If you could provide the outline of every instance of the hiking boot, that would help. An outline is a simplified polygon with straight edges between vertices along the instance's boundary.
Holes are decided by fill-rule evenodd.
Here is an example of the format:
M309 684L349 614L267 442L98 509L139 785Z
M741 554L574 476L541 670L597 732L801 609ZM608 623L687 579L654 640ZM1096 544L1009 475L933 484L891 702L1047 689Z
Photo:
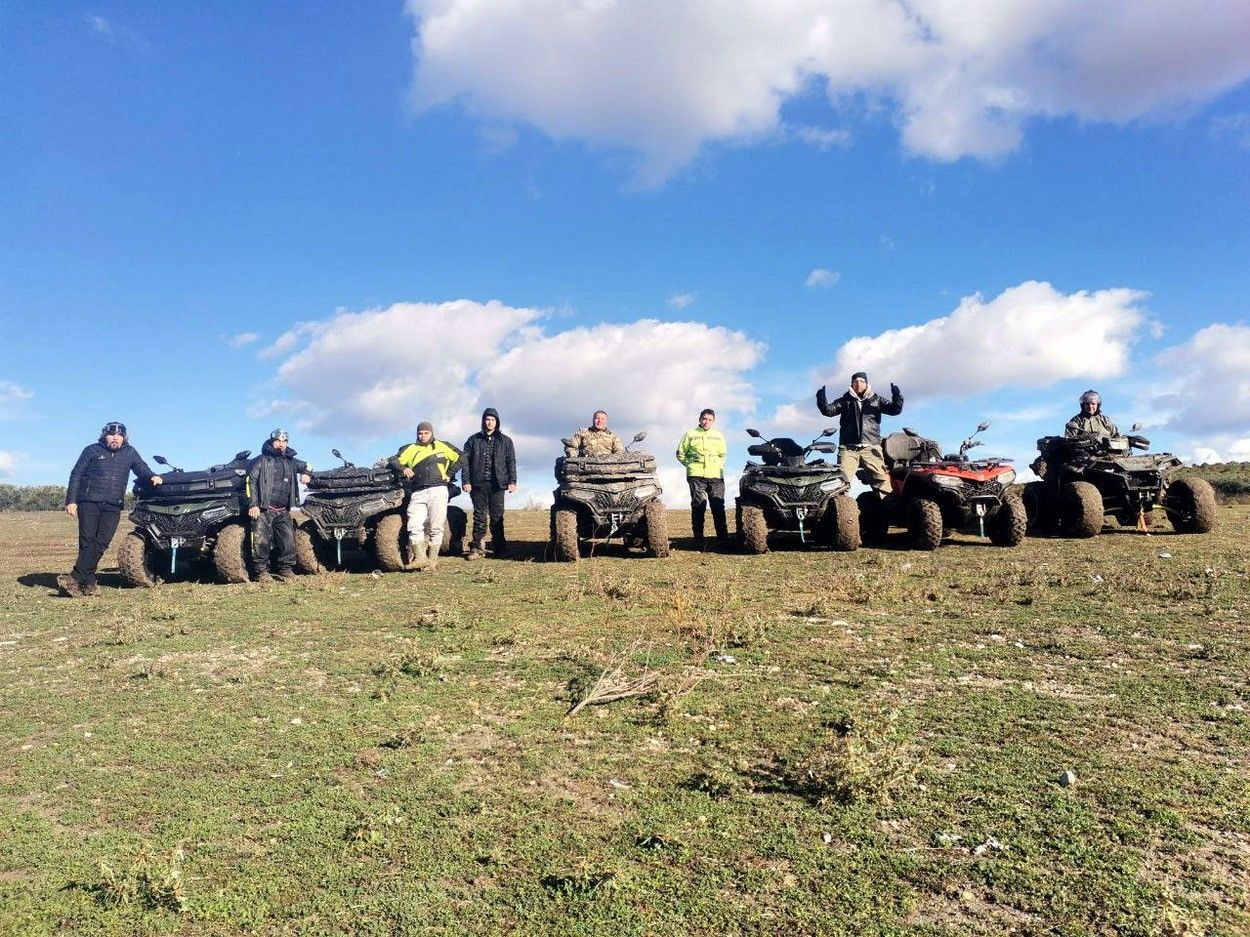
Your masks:
M469 561L482 559L484 555L484 547L482 543L475 541L471 545L466 557Z
M257 583L264 584L269 584L274 582L274 578L268 570L260 570L256 575L255 580Z
M439 552L437 548L431 547L428 552L428 557L424 566L424 570L428 572L432 572L437 568L439 557Z
M277 582L288 583L296 581L296 572L292 569L279 569L274 575L273 577Z
M101 595L101 589L98 583L94 581L89 584L81 587L81 592L83 596L92 597Z
M410 557L407 568L411 570L417 570L424 569L428 561L429 548L426 541L420 541L410 545Z
M59 574L56 581L58 587L66 596L73 597L81 597L83 593L80 585L72 574Z

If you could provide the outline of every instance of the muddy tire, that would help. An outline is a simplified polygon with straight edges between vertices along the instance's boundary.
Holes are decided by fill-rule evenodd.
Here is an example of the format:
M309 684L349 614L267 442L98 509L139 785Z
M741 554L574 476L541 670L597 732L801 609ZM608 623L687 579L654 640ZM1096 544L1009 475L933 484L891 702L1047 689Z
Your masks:
M142 588L151 588L158 584L158 580L151 562L151 552L147 540L141 534L132 531L125 536L117 551L117 559L119 570L124 580L131 586Z
M1205 534L1214 529L1216 521L1216 499L1214 490L1207 480L1196 478L1180 478L1169 486L1165 507L1170 522L1177 533Z
M1024 540L1028 526L1028 518L1025 506L1020 496L1006 495L991 522L989 533L990 539L995 545L1011 547L1016 546Z
M912 543L915 548L925 550L935 550L941 543L944 529L940 506L935 501L925 498L916 498L908 508L908 527Z
M379 569L389 572L397 572L405 569L402 545L403 525L403 515L399 513L392 513L381 516L376 526L373 541L374 557Z
M327 566L322 563L318 555L316 537L313 526L309 523L296 524L295 533L296 567L302 573L313 575L321 574L327 572Z
M459 507L453 505L448 507L446 521L444 525L440 550L440 555L451 556L462 556L464 552L464 544L467 527L467 516L465 511Z
M889 528L888 515L885 505L877 494L872 490L861 493L856 500L860 527L861 545L879 545L886 540Z
M847 495L843 494L831 499L821 520L823 539L826 545L837 551L850 552L858 549L862 541L860 526L860 513L858 503Z
M218 578L225 583L244 583L250 581L246 555L247 529L243 523L228 523L219 530L213 552L213 564Z
M739 530L743 547L748 553L763 554L768 552L768 528L764 513L760 507L750 504L739 507L740 519Z
M1089 538L1098 535L1103 525L1104 515L1103 499L1097 488L1089 482L1077 481L1065 484L1060 494L1060 519L1062 531L1065 535L1080 538Z
M1025 484L1021 499L1025 508L1029 530L1037 534L1053 534L1056 528L1056 517L1048 493L1046 483L1041 481L1035 481Z
M670 556L670 542L668 533L666 508L662 502L656 500L648 503L644 509L645 539L648 552L652 557L663 558Z
M580 542L578 532L578 513L576 509L564 507L554 509L553 522L554 535L553 539L555 560L562 562L574 562L580 559Z

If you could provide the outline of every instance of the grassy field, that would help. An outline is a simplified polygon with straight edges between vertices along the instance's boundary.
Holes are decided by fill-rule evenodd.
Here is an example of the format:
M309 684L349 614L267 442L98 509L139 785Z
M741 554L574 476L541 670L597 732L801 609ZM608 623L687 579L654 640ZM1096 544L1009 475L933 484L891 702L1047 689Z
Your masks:
M698 555L680 540L670 560L623 559L613 551L573 566L540 562L546 514L509 515L521 561L449 562L432 574L334 574L271 587L176 583L132 591L106 573L102 597L79 601L55 597L52 577L72 564L72 521L57 514L0 514L0 934L1028 934L1250 934L1250 547L1245 538L1250 505L1222 506L1219 531L1206 537L1110 531L1092 541L1032 540L1011 551L961 537L928 555L895 548L844 555L786 550L759 557ZM645 692L566 715L604 675Z

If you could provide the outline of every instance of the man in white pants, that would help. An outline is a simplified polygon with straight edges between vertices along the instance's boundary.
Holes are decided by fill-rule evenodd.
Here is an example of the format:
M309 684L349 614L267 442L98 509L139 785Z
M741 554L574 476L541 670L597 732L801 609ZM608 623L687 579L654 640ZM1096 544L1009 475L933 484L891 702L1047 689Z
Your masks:
M388 463L412 484L407 514L411 561L412 568L432 570L436 567L446 519L449 494L448 483L453 478L461 452L453 446L435 439L431 422L423 421L418 426L416 442L403 447Z

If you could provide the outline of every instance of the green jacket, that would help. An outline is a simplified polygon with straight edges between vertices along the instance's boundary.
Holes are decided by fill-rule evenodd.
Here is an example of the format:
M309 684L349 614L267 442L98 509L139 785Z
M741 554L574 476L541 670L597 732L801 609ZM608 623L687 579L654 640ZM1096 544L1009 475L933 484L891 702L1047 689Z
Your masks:
M686 467L688 477L709 478L723 478L727 449L725 438L721 432L715 429L705 430L699 426L686 432L679 443L676 452L676 459Z
M425 446L417 443L408 444L389 460L389 465L396 470L411 468L414 473L411 483L414 489L420 489L448 483L454 476L460 453L455 447L440 440L435 439Z

